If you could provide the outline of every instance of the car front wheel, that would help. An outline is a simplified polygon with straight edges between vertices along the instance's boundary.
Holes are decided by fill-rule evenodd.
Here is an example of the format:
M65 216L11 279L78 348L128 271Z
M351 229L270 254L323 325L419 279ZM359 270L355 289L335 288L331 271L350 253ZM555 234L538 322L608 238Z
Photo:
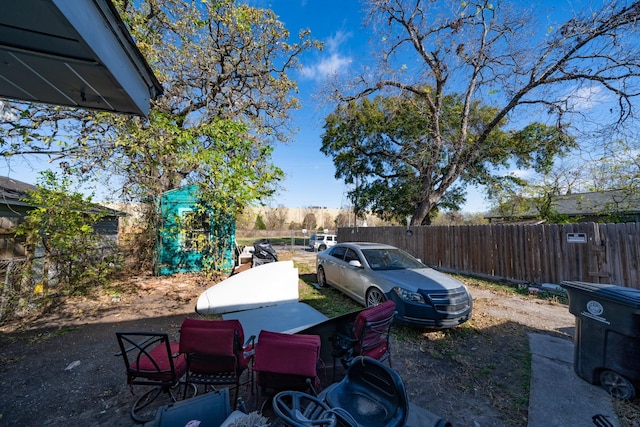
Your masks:
M368 307L372 307L377 305L387 300L386 299L385 295L378 289L376 288L372 288L367 291L366 296L366 306Z
M319 251L323 251L327 249L327 246L325 244L321 244L318 249Z
M317 274L318 287L323 288L327 286L325 274L324 270L322 267L318 267Z

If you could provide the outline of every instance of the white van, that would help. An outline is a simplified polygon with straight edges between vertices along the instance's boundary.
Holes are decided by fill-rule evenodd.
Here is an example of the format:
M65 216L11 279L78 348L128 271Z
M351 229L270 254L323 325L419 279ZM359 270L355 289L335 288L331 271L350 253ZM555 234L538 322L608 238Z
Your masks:
M314 234L310 237L309 246L312 250L323 251L337 243L337 235L333 234Z

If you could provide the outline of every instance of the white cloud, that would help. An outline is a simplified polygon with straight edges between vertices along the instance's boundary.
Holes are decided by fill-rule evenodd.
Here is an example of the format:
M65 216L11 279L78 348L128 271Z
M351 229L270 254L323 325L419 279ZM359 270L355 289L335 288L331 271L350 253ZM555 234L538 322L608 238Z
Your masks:
M569 105L573 110L578 111L590 110L599 105L606 103L608 100L608 94L604 92L602 87L593 85L593 86L582 87L572 91L572 92L567 95L566 99Z
M348 67L351 62L350 58L342 56L339 54L335 53L327 57L322 59L316 63L309 67L303 67L301 71L302 76L309 79L317 80L321 80L341 73L341 71Z
M527 170L517 169L516 170L512 170L508 172L508 175L519 178L521 178L525 179L530 177L534 175L534 174L531 170Z
M325 49L330 53L335 53L340 49L341 45L348 41L352 36L352 34L341 31L337 31L335 36L329 38L325 43Z
M308 66L304 66L301 70L301 73L304 78L312 80L322 80L340 74L349 67L353 59L340 53L341 46L351 38L351 33L346 33L339 30L334 36L325 41L325 48L321 55L320 59Z

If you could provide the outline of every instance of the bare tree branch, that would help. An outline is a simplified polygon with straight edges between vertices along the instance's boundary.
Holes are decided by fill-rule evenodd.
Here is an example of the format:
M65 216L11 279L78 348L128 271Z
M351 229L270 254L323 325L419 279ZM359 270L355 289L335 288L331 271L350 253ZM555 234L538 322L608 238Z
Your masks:
M428 107L433 134L429 141L434 156L446 150L448 154L448 166L444 168L427 167L432 172L423 176L422 202L416 208L411 224L420 224L433 206L462 178L471 166L479 162L478 156L490 135L508 119L528 118L533 114L555 123L559 130L565 133L569 121L582 115L570 91L595 87L617 101L610 126L621 128L629 121L636 119L636 101L640 93L640 50L637 33L640 5L639 1L615 0L575 15L566 22L536 23L536 17L545 16L536 4L526 9L505 1L476 0L467 2L414 0L368 0L369 23L382 44L377 72L357 75L350 86L335 91L337 102L347 102L385 92L411 94L422 98ZM464 100L455 140L443 136L452 129L444 129L441 120L443 109L443 95L460 93ZM495 106L495 113L472 138L469 132L472 104L480 100ZM407 61L412 59L419 65L406 66Z

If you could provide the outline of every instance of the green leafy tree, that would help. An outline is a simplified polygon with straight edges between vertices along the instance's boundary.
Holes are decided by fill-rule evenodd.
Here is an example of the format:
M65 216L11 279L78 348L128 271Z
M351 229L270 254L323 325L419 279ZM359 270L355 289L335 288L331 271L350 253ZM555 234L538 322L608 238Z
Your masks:
M585 164L581 164L575 174L580 173L582 187L588 191L599 192L613 190L622 190L630 195L640 194L640 141L636 138L621 138L612 140L598 147L598 152Z
M287 74L297 67L299 54L321 45L311 39L309 31L301 31L296 40L271 10L251 6L235 0L151 0L135 1L114 1L137 44L164 88L164 95L153 101L148 119L103 113L12 103L9 107L16 120L1 124L4 137L0 142L0 153L6 157L21 155L46 155L68 172L107 181L113 192L128 200L147 201L156 199L165 192L191 183L199 183L205 203L222 212L238 218L245 207L274 193L283 174L271 161L274 143L287 141L294 130L290 126L290 111L299 107L295 83ZM147 230L141 241L154 243L160 223L153 210L149 210Z
M513 220L524 218L529 219L533 217L548 223L566 223L570 222L568 216L557 212L554 202L559 195L556 189L551 186L542 184L527 183L517 187L517 191L507 192L497 196L495 205L492 209L492 213ZM571 221L576 222L580 222L580 218L576 217Z
M83 293L91 287L101 284L107 279L112 268L111 259L102 257L104 249L114 250L113 246L109 247L108 242L94 231L94 225L108 214L107 210L100 208L83 195L71 190L71 183L68 177L59 177L49 170L41 173L37 191L29 192L29 196L24 201L35 207L25 217L18 227L16 234L25 237L31 254L40 246L44 251L44 271L42 281L42 289L46 296L48 289L50 272L54 273L56 283L60 290L67 293Z
M267 228L262 217L262 215L258 214L255 221L254 228L256 230L266 230Z
M336 177L342 178L348 183L359 183L349 194L357 212L370 211L385 220L406 223L406 217L412 217L412 223L428 224L439 210L457 210L465 200L463 188L455 182L485 184L499 179L493 172L495 168L513 162L523 167L531 167L541 171L549 168L555 156L563 153L573 145L573 140L554 128L533 122L519 131L503 131L506 120L485 138L485 145L473 145L495 113L495 108L474 102L469 110L462 150L467 152L465 159L458 157L462 115L464 100L456 95L444 96L441 116L436 120L432 117L427 101L419 95L400 95L391 97L378 96L354 101L340 107L326 118L321 151L332 157L336 168ZM439 128L432 129L436 121ZM475 151L467 151L471 147L475 147ZM424 212L425 206L429 206L428 212Z
M504 217L515 218L522 216L534 216L551 223L579 222L582 218L559 214L556 210L556 205L563 197L583 193L606 193L599 197L595 196L598 202L590 200L591 196L584 197L583 208L600 217L602 221L618 222L625 219L625 212L633 211L637 205L640 192L640 158L638 154L638 142L634 139L615 139L603 144L585 160L573 160L569 162L556 163L549 171L541 176L522 182L517 186L506 186L492 188L492 199L495 203L491 212ZM576 196L579 202L583 197Z
M578 191L582 185L582 173L571 161L554 163L554 165L539 176L527 180L514 178L510 181L502 181L493 186L488 190L493 204L491 213L502 217L511 219L536 217L550 223L566 223L569 217L559 214L555 209L553 202L556 197Z
M326 92L346 109L345 104L356 99L369 98L372 94L385 93L419 98L429 122L430 145L449 148L436 151L449 158L436 186L428 182L414 198L420 202L412 208L411 225L422 224L448 191L484 162L481 156L490 148L490 142L508 118L540 117L540 121L556 128L554 139L570 133L566 125L585 116L581 106L610 96L613 100L610 114L599 118L602 127L619 131L636 116L634 101L639 91L640 75L635 34L640 11L637 1L616 0L586 7L575 7L576 14L565 22L550 21L537 2L525 7L516 2L489 1L367 0L369 22L374 32L376 54L379 59L373 72L371 65L349 81ZM481 121L473 120L479 102L492 108ZM446 99L454 93L460 94L461 105L452 104ZM455 119L449 114L452 106L458 111ZM531 129L521 135L524 139L532 137ZM419 178L428 180L434 177L427 175ZM401 193L408 194L409 189L401 189ZM431 162L442 160L431 156ZM583 126L575 125L574 132Z

